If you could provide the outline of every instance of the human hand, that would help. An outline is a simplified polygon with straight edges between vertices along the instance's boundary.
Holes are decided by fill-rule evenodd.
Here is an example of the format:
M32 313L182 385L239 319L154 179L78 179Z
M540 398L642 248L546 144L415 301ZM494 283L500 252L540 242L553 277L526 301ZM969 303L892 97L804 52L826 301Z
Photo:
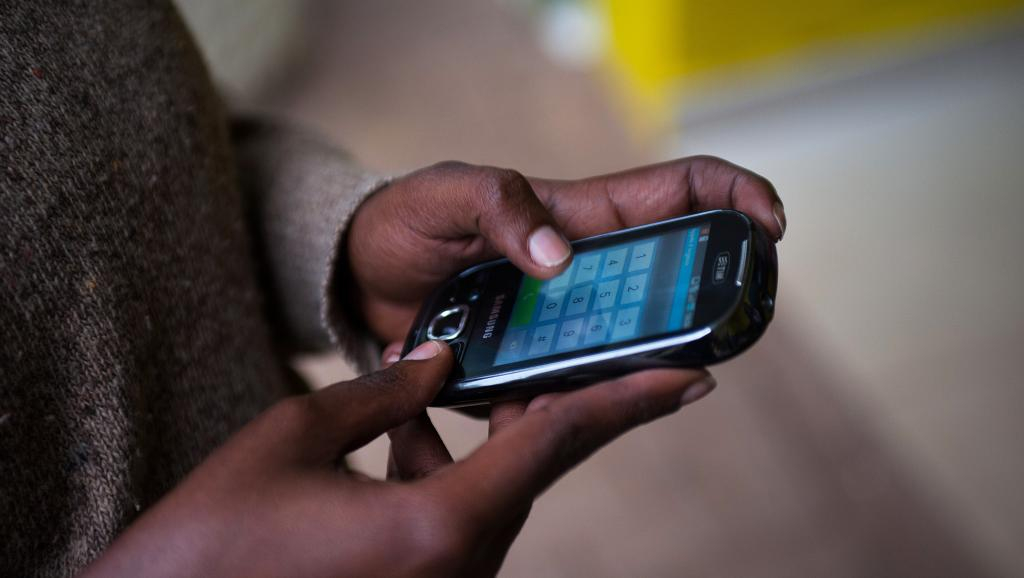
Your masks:
M366 200L356 212L349 231L348 254L357 290L358 307L372 332L383 341L403 340L423 300L442 282L470 265L504 255L528 275L543 279L554 277L569 264L571 253L565 239L575 239L704 210L731 208L748 214L779 240L787 224L781 202L770 182L754 173L715 157L691 157L602 176L568 181L524 177L515 171L450 162L435 165L401 178Z
M306 395L289 398L268 409L219 448L168 495L142 515L86 572L85 576L391 576L491 576L496 573L531 504L547 486L602 445L634 426L671 412L707 393L715 384L703 370L650 370L569 393L540 396L527 405L512 401L492 411L490 439L463 461L454 463L424 412L448 375L454 359L448 346L429 341L386 369ZM389 481L379 481L337 467L343 456L393 428Z

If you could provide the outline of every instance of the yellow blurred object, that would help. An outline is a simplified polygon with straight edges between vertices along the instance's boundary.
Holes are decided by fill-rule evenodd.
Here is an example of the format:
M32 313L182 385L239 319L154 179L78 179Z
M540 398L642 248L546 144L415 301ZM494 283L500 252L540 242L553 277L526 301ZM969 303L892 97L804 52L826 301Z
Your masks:
M770 61L776 65L789 59L801 59L831 45L894 40L947 26L985 20L1024 6L1023 0L835 0L822 2L809 0L780 0L776 2L741 0L723 2L686 0L597 0L610 30L610 63L625 82L628 94L647 122L662 123L672 114L676 88L686 79Z

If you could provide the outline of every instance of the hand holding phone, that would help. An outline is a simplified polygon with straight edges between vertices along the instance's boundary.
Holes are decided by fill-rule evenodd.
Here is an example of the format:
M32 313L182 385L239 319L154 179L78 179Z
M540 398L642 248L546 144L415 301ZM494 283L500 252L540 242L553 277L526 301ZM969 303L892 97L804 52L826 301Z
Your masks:
M713 157L691 157L611 174L575 180L557 180L526 177L512 170L443 162L398 179L365 200L354 215L348 229L346 249L349 267L338 269L345 274L331 280L328 292L345 295L353 302L332 301L328 316L344 317L358 313L375 338L384 342L403 341L423 302L443 283L469 266L506 256L518 269L538 279L548 279L564 271L566 263L545 267L534 261L529 240L543 227L551 227L567 239L578 239L702 211L727 208L741 211L762 226L772 240L781 238L786 220L778 196L767 180L743 168Z
M495 576L535 499L546 487L597 449L629 429L676 410L704 394L714 385L704 371L664 370L642 372L565 396L537 398L531 405L509 403L497 406L492 414L489 439L465 458L454 462L424 411L451 370L453 359L448 347L430 342L402 360L377 372L277 403L236 433L157 503L143 512L85 572L85 577L126 576L166 577L189 576ZM387 432L392 441L388 480L377 480L338 466L339 458Z
M598 236L574 242L575 258L567 269L549 281L524 275L507 260L486 263L464 271L439 289L425 305L406 340L406 352L426 340L446 340L456 354L457 367L434 403L438 405L463 405L575 388L633 371L658 367L696 367L717 363L742 352L761 336L773 316L777 270L774 244L756 223L736 211L711 211Z

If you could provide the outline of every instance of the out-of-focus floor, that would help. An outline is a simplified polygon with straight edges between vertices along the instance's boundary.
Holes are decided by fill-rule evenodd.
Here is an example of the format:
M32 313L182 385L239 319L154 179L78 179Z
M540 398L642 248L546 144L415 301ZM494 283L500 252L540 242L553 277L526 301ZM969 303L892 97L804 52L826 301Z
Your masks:
M1024 308L1015 294L1024 278L1016 221L1023 212L1024 43L1019 32L1005 32L911 61L873 69L832 82L713 106L695 99L671 154L712 153L750 167L773 179L785 199L791 226L780 248L782 283L776 323L750 353L715 369L721 386L710 398L672 417L629 434L568 475L541 498L504 568L504 576L1009 576L1023 572L1024 501L1015 494L1024 481L1022 454L1024 395L1014 363L1024 340ZM670 153L632 144L600 78L556 67L539 52L529 23L500 3L465 0L315 2L303 33L306 42L262 101L312 124L371 165L387 171L403 171L448 158L514 167L531 174L570 178L660 159ZM485 426L443 410L431 413L456 455L467 454L485 436ZM301 369L320 385L344 378L349 370L331 356L302 360ZM356 464L382 475L387 445L380 439L355 455Z

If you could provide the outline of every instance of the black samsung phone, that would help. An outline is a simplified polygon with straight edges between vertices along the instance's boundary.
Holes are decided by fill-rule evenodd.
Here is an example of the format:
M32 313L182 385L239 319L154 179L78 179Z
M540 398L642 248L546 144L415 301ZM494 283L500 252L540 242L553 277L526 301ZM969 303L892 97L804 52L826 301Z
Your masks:
M458 364L432 405L467 405L575 388L641 369L659 367L697 367L721 362L745 350L762 335L773 316L777 281L777 259L774 244L761 227L739 211L716 210L627 229L572 242L575 256L567 270L549 281L526 276L505 259L474 266L447 282L426 301L405 343L403 355L430 338L449 342Z

